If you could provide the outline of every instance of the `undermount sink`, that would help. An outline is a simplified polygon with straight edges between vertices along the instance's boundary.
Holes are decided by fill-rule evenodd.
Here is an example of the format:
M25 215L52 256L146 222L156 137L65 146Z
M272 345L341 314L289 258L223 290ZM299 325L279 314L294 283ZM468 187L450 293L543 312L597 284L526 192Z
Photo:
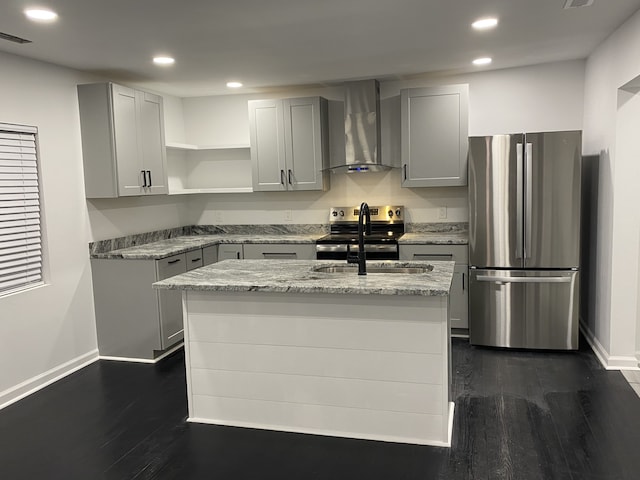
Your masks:
M423 267L405 267L383 266L367 266L366 271L369 273L385 273L408 274L424 274L433 270L433 265L428 265ZM333 265L331 266L325 266L315 267L312 271L320 273L358 273L358 265Z

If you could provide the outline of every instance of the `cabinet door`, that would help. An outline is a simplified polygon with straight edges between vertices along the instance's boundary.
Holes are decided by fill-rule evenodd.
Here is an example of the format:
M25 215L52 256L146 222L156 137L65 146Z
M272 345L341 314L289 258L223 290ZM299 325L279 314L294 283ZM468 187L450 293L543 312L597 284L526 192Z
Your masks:
M203 255L203 266L209 265L218 261L218 245L210 245L202 249Z
M323 170L328 164L327 158L328 150L325 139L328 126L324 124L327 118L327 109L326 100L319 97L310 97L306 98L297 98L284 100L284 120L286 179L288 190L323 190L327 174Z
M183 339L182 291L178 290L158 290L159 313L161 338L161 349L165 349ZM162 280L183 273L187 271L185 254L181 254L156 261L157 275L157 279Z
M140 155L138 139L138 120L136 91L130 88L112 84L112 108L116 162L117 168L118 196L132 196L145 194L144 187L144 170Z
M139 107L138 116L138 140L142 162L142 169L147 172L145 194L168 194L166 167L166 153L164 137L163 108L162 97L141 91L136 91L137 103Z
M467 185L468 116L468 85L453 85L449 86L401 90L401 131L402 187L456 186Z
M450 293L450 312L451 328L455 328L468 329L468 265L460 265L456 264L454 271Z
M316 258L316 249L315 244L244 244L243 249L245 259L273 259L278 260L295 259L312 260Z
M229 259L243 259L243 244L220 244L218 247L218 261L221 261Z
M454 272L449 296L450 300L449 304L450 310L451 328L468 329L468 285L469 281L468 276L468 245L428 245L424 244L418 245L407 244L403 245L399 245L399 259L405 261L455 261Z
M285 160L284 133L284 123L281 100L257 100L248 102L249 110L251 155L252 165L252 179L254 191L282 191L287 190L287 184Z

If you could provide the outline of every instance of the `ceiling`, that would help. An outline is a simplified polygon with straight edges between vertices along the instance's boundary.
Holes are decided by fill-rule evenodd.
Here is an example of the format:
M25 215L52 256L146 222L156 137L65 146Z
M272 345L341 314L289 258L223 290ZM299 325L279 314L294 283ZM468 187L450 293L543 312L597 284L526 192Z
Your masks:
M258 92L295 85L322 85L363 78L396 79L427 73L460 73L477 70L470 61L479 56L493 56L492 69L585 58L609 35L640 8L640 0L596 0L592 6L565 10L563 0L93 0L2 0L0 6L0 31L33 41L22 45L0 40L0 50L100 75L111 80L184 97L220 94ZM26 19L23 13L25 6L46 6L56 11L60 18L53 24L36 24ZM470 27L472 20L494 14L501 21L495 30L484 32L473 31ZM175 57L175 64L167 67L157 67L150 59L159 53ZM240 80L246 86L232 92L224 85L231 80Z

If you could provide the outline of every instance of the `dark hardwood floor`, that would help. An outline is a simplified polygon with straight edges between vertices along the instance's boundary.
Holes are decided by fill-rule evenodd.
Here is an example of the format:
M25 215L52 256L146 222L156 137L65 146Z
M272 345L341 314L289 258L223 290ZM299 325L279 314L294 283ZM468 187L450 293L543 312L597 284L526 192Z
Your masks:
M578 352L531 352L476 348L461 339L453 339L453 353L455 413L453 447L449 449L194 424L187 424L184 361L181 351L155 366L99 361L25 399L0 411L0 480L29 479L401 479L634 480L640 478L640 400L620 373L603 370L587 346Z

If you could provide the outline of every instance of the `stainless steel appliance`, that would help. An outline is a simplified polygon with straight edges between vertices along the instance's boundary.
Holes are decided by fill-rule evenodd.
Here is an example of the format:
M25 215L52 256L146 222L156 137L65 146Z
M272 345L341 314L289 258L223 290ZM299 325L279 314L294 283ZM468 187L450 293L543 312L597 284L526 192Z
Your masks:
M399 260L398 238L404 234L404 206L369 206L371 222L371 234L365 236L365 251L367 260ZM358 252L358 229L359 207L331 207L329 214L330 233L316 241L317 259L347 260L349 253L353 254Z
M470 280L469 290L470 342L476 345L541 349L578 349L578 306L581 160L581 131L535 133L469 138L469 197L470 205L469 238Z

